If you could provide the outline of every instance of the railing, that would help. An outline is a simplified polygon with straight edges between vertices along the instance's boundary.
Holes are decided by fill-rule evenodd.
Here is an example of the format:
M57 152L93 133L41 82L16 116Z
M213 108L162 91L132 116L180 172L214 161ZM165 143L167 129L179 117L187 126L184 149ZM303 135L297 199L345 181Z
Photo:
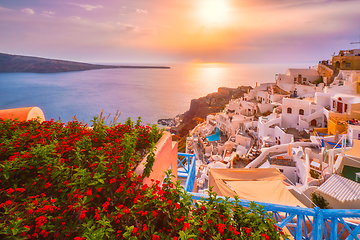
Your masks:
M259 202L256 203L265 207L263 208L272 213L279 227L282 228L287 227L292 236L297 240L319 240L323 239L328 240L347 239L345 240L360 239L360 219L354 220L358 223L351 223L349 218L360 218L360 209L321 209L317 207L311 208L294 207L282 205ZM178 153L179 156L187 157L190 168L186 168L181 164L188 173L185 188L185 190L192 195L192 200L194 201L208 198L208 195L196 193L192 192L195 181L195 154L190 154ZM250 207L250 201L245 200L241 200L241 205L245 207ZM229 200L236 200L231 198Z
M178 168L181 167L185 170L178 170L178 177L182 177L186 178L185 189L185 191L190 192L192 192L195 184L196 166L196 155L194 154L178 153ZM179 157L186 157L180 161ZM187 163L187 164L184 163L188 162Z

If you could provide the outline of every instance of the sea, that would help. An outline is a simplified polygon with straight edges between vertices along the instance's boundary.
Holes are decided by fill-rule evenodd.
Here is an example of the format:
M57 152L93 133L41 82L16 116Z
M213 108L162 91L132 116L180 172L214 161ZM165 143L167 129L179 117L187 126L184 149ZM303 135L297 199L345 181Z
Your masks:
M242 85L254 87L258 84L275 81L275 74L284 74L288 68L307 68L311 65L307 63L277 64L236 64L214 63L182 63L180 64L159 64L163 66L169 66L171 69L128 69L124 68L116 69L106 69L60 73L0 73L0 109L5 109L36 106L43 110L46 120L60 120L65 123L76 117L77 120L82 121L91 125L91 120L102 112L106 118L110 115L108 123L119 110L120 116L117 122L125 122L129 116L134 122L140 116L143 124L156 124L159 118L171 118L183 113L189 109L191 100L217 91L218 87L228 87L235 88Z

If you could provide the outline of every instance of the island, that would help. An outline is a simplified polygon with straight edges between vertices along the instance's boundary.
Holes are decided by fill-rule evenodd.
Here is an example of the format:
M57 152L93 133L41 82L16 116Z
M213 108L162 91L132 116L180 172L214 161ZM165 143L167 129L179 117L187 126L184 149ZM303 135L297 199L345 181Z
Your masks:
M8 54L4 53L0 53L0 73L12 73L16 72L39 73L54 73L63 72L80 71L100 69L126 68L147 69L170 69L170 67L162 66L134 66L128 65L124 66L112 65L105 65L93 64L63 60L51 59L36 57L17 55Z

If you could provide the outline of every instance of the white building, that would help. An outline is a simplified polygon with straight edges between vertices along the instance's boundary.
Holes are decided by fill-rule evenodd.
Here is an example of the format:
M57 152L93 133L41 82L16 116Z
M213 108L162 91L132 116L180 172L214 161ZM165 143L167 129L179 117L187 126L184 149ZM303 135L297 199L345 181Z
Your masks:
M312 68L308 69L287 69L286 74L278 74L276 77L276 85L282 89L295 95L295 96L312 97L314 96L315 92L321 92L325 84L321 83L317 86L311 82L318 80L320 76L316 69Z

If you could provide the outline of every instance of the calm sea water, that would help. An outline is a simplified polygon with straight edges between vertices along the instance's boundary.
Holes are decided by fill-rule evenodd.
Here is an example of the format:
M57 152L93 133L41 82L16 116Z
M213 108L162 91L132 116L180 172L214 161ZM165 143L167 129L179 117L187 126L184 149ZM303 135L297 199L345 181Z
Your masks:
M255 83L274 82L276 73L285 73L286 69L292 67L309 67L304 64L223 64L172 64L170 69L117 69L95 70L79 72L42 74L34 73L0 73L0 109L36 106L42 109L47 120L60 118L64 122L70 121L75 114L78 120L89 123L92 118L104 110L105 115L115 114L118 109L121 113L119 121L123 122L130 116L134 121L141 116L143 124L156 123L159 118L173 117L188 110L191 99L200 97L212 92L217 91L218 87L237 87L243 85L255 86Z

